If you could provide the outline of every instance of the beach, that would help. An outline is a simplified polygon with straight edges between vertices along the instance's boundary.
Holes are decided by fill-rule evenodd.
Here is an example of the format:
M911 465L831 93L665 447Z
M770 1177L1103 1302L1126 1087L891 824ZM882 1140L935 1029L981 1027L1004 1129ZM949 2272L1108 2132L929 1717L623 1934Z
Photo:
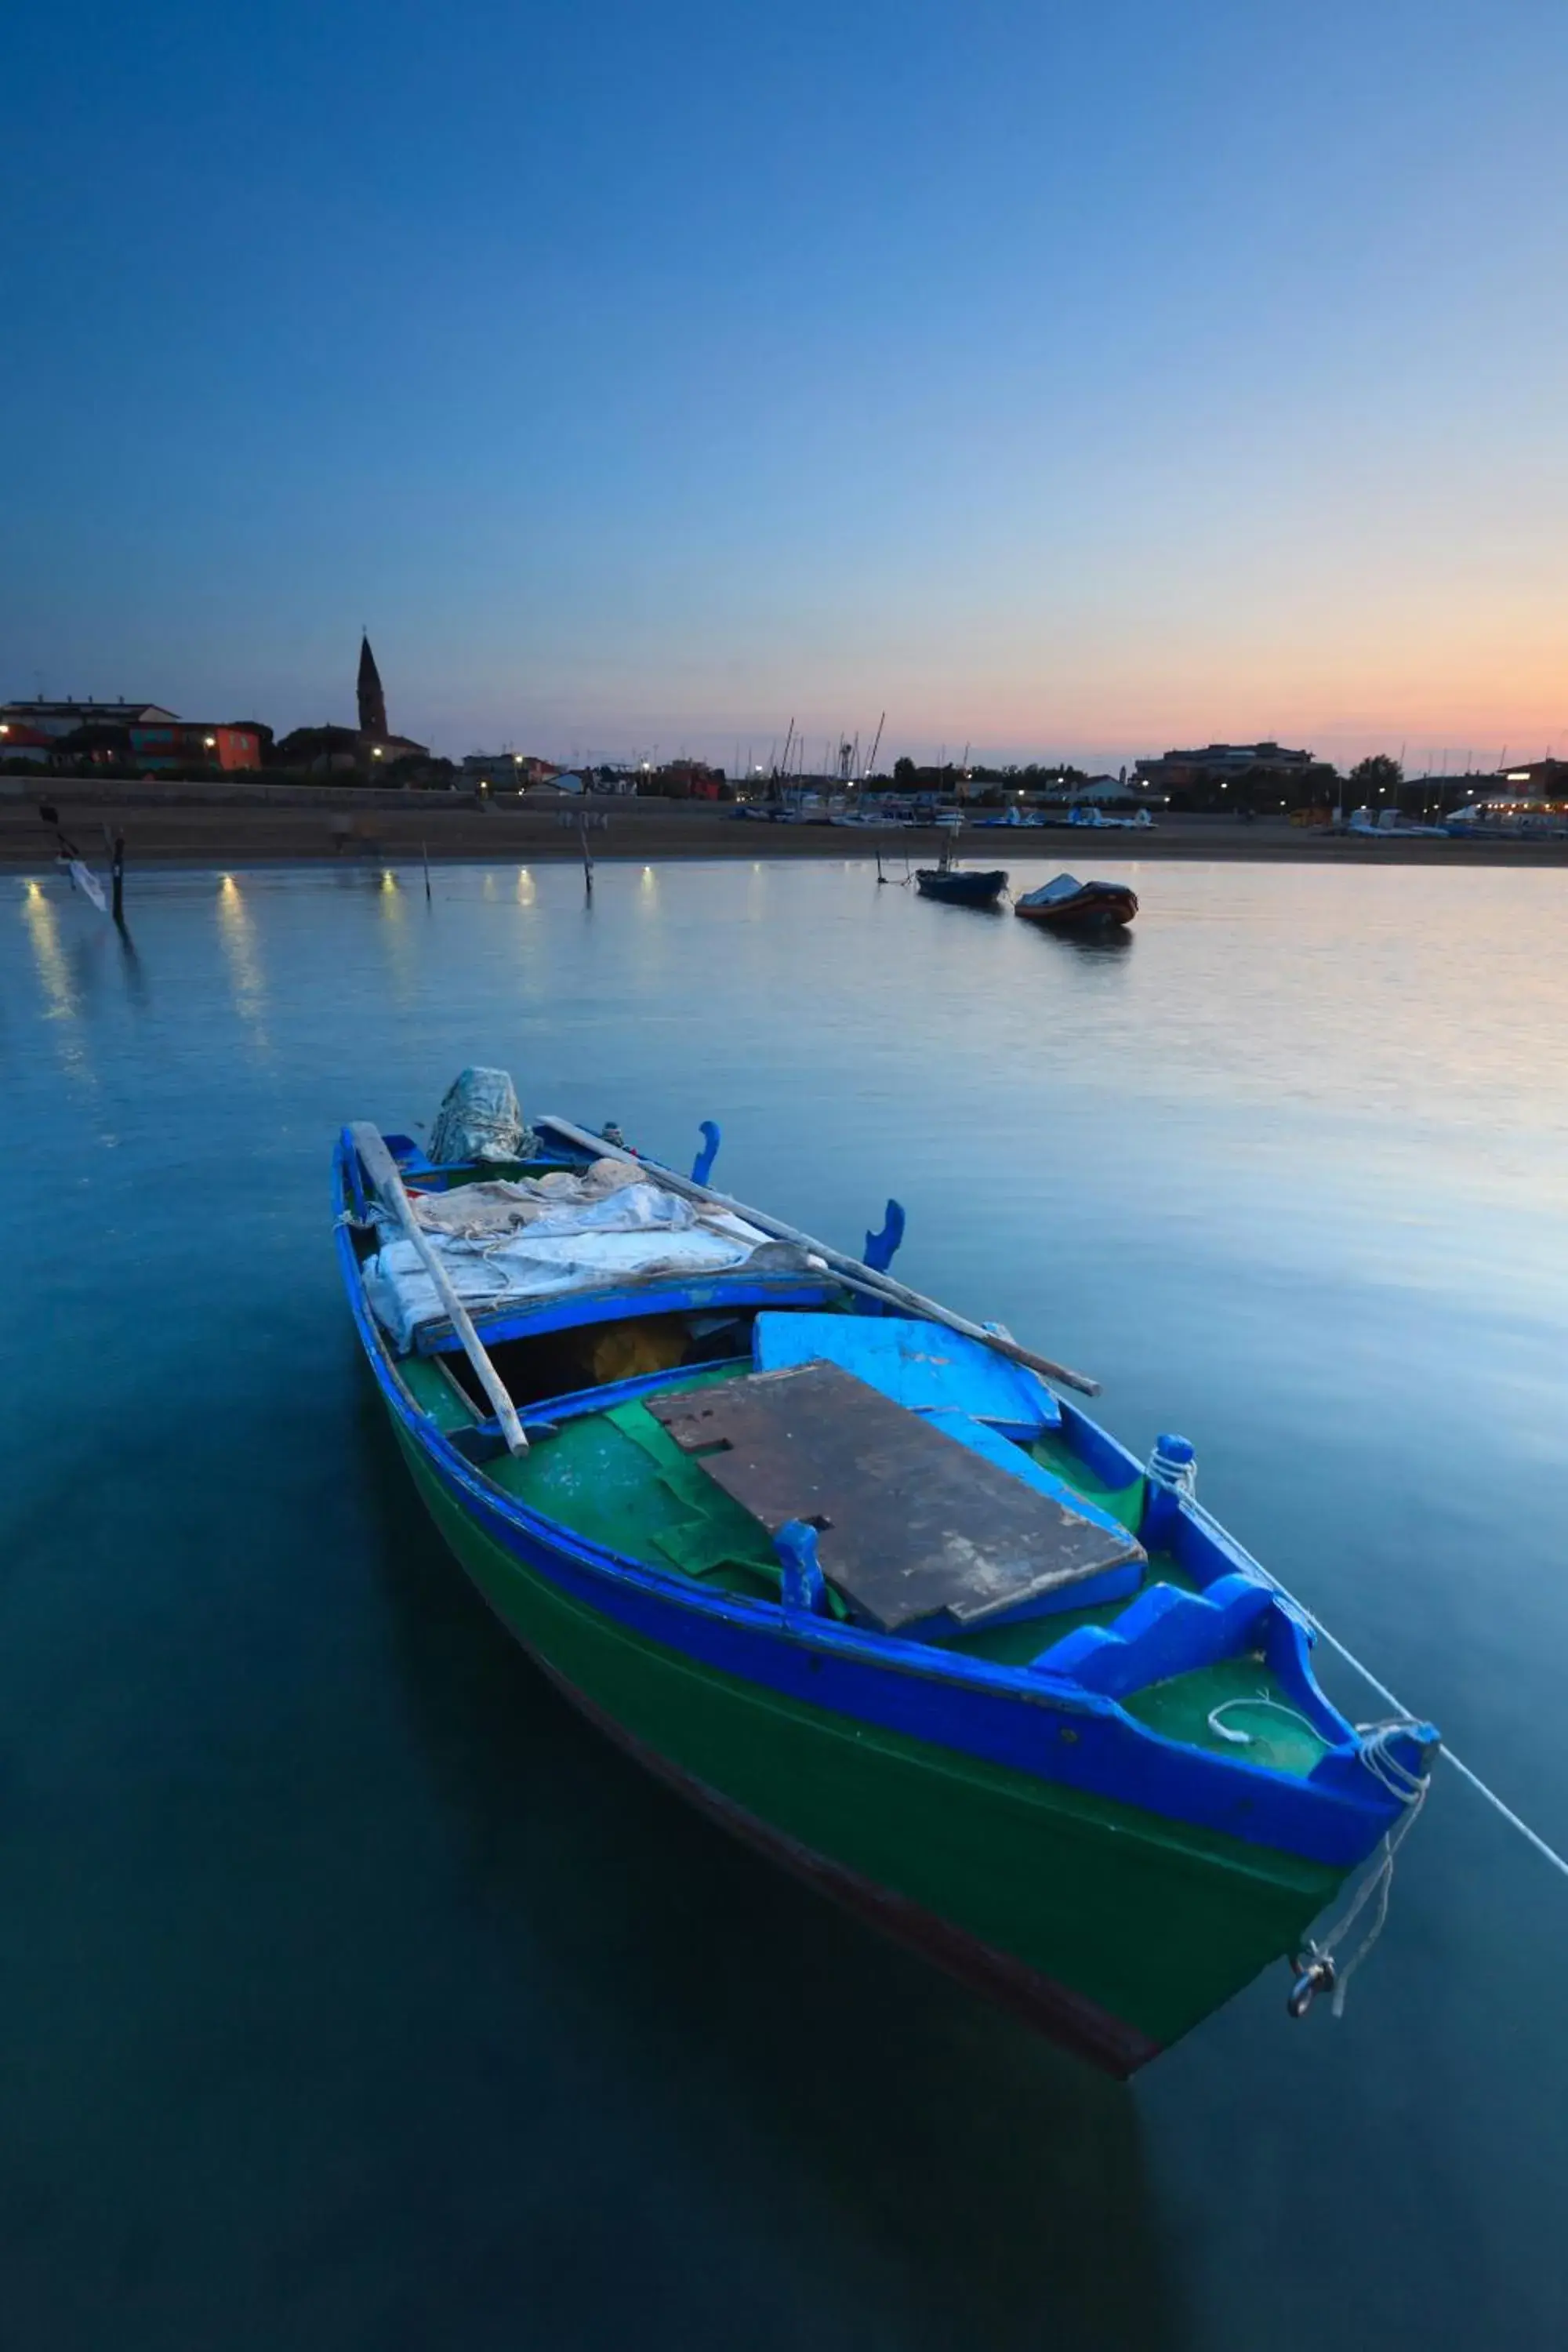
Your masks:
M90 864L107 856L107 836L124 834L129 866L233 867L297 862L513 859L528 864L581 859L580 818L589 817L588 845L594 860L870 858L930 863L947 836L946 828L762 823L739 818L730 804L599 797L585 803L537 795L481 803L472 793L357 791L331 785L118 784L41 776L0 779L0 870L27 872L48 863L56 847L39 803L57 809L62 828ZM1411 835L1373 838L1296 826L1282 817L1245 822L1212 815L1168 814L1144 829L987 827L980 808L959 836L964 862L1005 865L1010 857L1051 858L1076 868L1113 859L1401 865L1568 866L1568 839L1468 842Z

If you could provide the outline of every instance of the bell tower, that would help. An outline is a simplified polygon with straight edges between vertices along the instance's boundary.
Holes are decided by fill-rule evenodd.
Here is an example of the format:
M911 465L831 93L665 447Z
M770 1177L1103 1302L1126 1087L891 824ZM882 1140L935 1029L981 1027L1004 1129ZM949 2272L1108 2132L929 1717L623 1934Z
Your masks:
M390 734L384 690L367 634L362 633L362 646L358 668L357 691L359 730L362 736L376 740L385 740Z

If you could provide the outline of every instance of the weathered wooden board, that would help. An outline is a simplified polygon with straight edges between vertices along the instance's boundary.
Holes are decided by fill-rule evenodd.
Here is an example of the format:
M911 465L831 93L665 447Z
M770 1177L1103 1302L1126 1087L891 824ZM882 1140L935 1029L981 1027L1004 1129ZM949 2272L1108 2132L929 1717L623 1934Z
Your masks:
M943 1612L969 1626L1143 1555L1133 1537L1083 1518L835 1365L815 1363L800 1369L757 1375L684 1395L647 1399L647 1408L719 1486L773 1533L791 1518L816 1523L819 1562L857 1618L887 1633Z

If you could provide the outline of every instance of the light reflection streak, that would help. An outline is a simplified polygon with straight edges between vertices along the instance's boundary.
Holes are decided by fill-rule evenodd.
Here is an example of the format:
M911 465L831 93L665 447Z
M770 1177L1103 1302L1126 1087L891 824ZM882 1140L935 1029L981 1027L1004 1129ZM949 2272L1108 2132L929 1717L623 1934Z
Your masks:
M55 908L37 880L27 879L23 908L37 965L47 1002L49 1019L76 1019L80 1009L72 979L61 948Z
M263 1024L267 992L265 977L258 951L254 921L234 877L226 873L220 884L216 907L219 938L229 970L237 1012L255 1034L258 1050L265 1055L271 1051Z
M81 1003L77 983L62 944L56 908L39 882L28 877L23 898L23 915L46 1003L46 1019L69 1025L56 1034L59 1055L68 1074L90 1086L96 1081L86 1050L84 1033L80 1025Z
M384 868L376 895L381 933L387 952L395 997L402 1004L412 1002L417 992L417 978L413 961L413 945L407 929L407 898L395 872Z

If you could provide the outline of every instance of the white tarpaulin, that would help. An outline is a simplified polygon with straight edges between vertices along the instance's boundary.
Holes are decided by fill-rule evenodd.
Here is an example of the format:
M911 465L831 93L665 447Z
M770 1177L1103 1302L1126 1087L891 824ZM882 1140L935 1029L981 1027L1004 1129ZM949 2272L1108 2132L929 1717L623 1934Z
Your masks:
M464 1186L448 1193L412 1195L416 1214L469 1313L664 1274L704 1274L742 1265L760 1246L775 1257L777 1249L762 1232L725 1211L696 1205L636 1176L606 1192L588 1175ZM390 1234L365 1266L366 1293L378 1320L401 1348L410 1347L417 1329L444 1318L444 1308L411 1241Z

